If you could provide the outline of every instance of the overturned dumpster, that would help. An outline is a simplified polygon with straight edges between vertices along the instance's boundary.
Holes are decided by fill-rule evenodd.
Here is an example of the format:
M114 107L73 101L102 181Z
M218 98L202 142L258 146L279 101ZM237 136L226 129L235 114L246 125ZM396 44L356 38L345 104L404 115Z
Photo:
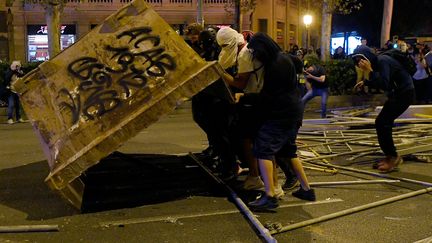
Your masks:
M180 101L195 94L219 78L220 66L216 63L208 63L201 59L165 21L142 0L135 0L111 16L72 46L39 67L14 84L15 90L19 93L23 107L32 124L35 131L38 136L50 167L50 173L46 179L47 184L59 193L76 207L81 208L84 185L79 176L86 170L114 151L141 130L158 120L163 115L173 110Z

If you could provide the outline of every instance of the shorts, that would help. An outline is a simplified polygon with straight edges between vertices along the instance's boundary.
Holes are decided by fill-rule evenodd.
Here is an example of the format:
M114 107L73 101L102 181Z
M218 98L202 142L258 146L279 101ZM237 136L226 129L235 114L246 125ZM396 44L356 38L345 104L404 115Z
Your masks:
M273 160L274 156L276 155L287 158L296 158L297 156L296 151L297 153L296 139L299 128L301 123L295 124L289 123L285 121L266 121L261 127L258 132L256 137L254 143L253 151L256 158L259 159Z

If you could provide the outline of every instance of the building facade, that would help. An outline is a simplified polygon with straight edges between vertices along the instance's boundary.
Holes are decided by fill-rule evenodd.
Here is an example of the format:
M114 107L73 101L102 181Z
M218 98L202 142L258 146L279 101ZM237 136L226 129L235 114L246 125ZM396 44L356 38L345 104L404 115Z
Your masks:
M32 4L22 2L24 1L14 0L10 6L1 3L0 14L0 60L19 60L23 62L36 61L44 61L48 59L48 46L45 15L45 11L42 4L42 0L33 0ZM302 23L302 16L305 12L305 0L256 0L256 6L253 12L241 13L241 29L265 32L275 39L284 50L288 50L291 44L298 44L302 46L304 27ZM199 16L198 10L201 3L202 8L201 15L206 25L227 26L233 26L235 21L234 14L233 0L146 0L169 24L181 34L183 29L186 25L197 21ZM61 48L63 49L71 45L110 15L132 0L68 0L61 17Z
M308 45L317 48L319 40L320 20L318 13L309 8L308 0L257 0L257 4L253 13L248 13L243 16L243 28L249 28L256 32L264 32L271 36L281 47L284 50L289 50L291 46L295 44L301 47L306 47L307 32L309 32L311 43ZM303 16L306 14L313 14L313 22L307 29L303 22Z

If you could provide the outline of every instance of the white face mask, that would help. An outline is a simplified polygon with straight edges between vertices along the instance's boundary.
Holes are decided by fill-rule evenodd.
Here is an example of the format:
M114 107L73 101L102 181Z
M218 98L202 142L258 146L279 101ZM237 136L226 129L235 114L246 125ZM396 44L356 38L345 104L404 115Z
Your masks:
M216 38L218 43L222 48L221 52L218 59L220 65L225 69L229 68L236 64L238 49L238 45L244 43L244 39L243 36L233 29L228 27L222 29L217 32Z

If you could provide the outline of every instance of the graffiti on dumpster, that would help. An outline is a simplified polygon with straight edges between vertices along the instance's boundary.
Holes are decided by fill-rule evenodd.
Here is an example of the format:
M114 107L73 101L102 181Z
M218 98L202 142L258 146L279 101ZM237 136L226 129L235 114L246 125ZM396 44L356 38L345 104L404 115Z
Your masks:
M139 89L148 91L145 100L151 99L151 93L149 92L148 79L158 80L162 78L167 74L167 70L175 70L176 66L174 58L165 52L165 48L160 45L160 37L151 33L152 31L151 27L142 27L125 31L117 35L118 40L125 38L128 40L128 46L117 47L109 45L105 46L105 51L111 54L110 59L113 63L107 64L101 63L97 58L91 57L83 57L76 60L68 65L68 72L74 77L80 80L78 87L72 91L64 88L59 91L59 105L71 111L72 124L76 124L81 116L87 119L92 120L114 110L128 100L133 96L133 91Z

